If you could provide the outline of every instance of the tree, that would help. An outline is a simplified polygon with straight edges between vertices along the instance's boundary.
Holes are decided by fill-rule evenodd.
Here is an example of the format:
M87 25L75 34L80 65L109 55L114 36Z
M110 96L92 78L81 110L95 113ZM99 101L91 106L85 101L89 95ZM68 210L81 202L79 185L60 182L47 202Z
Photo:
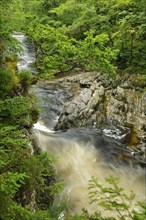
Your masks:
M94 36L101 36L106 35L108 39L104 47L111 51L110 55L113 50L113 58L110 58L105 55L103 62L98 62L98 68L89 68L89 70L93 69L99 71L104 70L103 66L108 63L110 71L116 66L119 69L124 71L145 73L145 48L146 44L145 39L145 33L146 13L144 1L137 2L137 0L103 0L87 0L83 1L71 0L55 0L51 1L45 0L38 1L34 0L33 1L27 0L27 3L21 0L19 2L19 8L21 8L21 17L23 17L23 21L20 26L28 35L34 39L37 51L37 65L42 77L43 76L53 75L57 72L68 71L74 67L78 67L77 58L77 53L85 47L87 35L94 31ZM92 50L92 57L95 57L96 45L95 50ZM106 49L101 52L106 54ZM83 69L84 69L83 63L82 65ZM87 58L88 50L86 56Z

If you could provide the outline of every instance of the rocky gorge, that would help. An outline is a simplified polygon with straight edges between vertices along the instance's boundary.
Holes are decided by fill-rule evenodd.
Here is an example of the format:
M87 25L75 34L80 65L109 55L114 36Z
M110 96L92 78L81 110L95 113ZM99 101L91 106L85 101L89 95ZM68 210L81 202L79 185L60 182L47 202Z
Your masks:
M35 86L33 93L35 93L38 99L38 103L40 110L40 118L38 122L34 127L35 136L37 144L42 151L46 151L52 154L56 159L54 166L58 173L62 173L62 178L64 182L64 190L59 196L58 201L68 197L70 201L74 212L81 212L82 207L88 207L88 210L92 213L97 209L88 204L88 184L92 177L94 177L104 184L104 179L110 176L116 176L120 179L122 187L126 189L127 194L132 190L136 196L136 201L145 200L145 172L146 166L145 155L146 151L145 140L146 136L145 125L145 91L139 87L132 84L130 79L116 80L106 75L95 72L84 72L77 70L66 74L59 75L52 79L39 81Z
M39 110L39 117L37 123L34 124L32 129L33 137L33 141L32 148L33 152L45 151L52 155L55 160L53 164L57 173L61 174L61 179L64 183L64 189L57 198L57 202L67 198L72 205L73 213L81 211L83 207L87 207L93 213L96 209L88 204L88 183L93 176L104 182L104 178L115 175L121 179L122 187L126 188L128 194L133 188L137 200L145 200L145 170L146 166L145 155L146 146L145 145L145 115L146 111L145 100L145 89L140 85L135 86L130 79L123 78L115 80L107 75L95 72L84 72L77 69L69 73L58 75L52 79L46 80L39 79L37 74L34 70L32 78L38 83L33 83L30 89L30 93L36 96L35 102ZM23 34L16 34L24 44L24 55L18 63L18 67L26 68L31 63L28 54L26 39Z
M95 72L83 72L77 71L72 75L57 79L55 82L68 87L70 91L70 96L63 104L62 112L55 127L55 130L65 130L71 128L87 127L102 128L102 126L125 126L122 128L127 129L127 134L125 138L129 149L131 150L133 157L135 156L139 159L143 161L143 164L145 164L146 142L146 90L139 85L135 85L132 77L127 79L122 77L116 81L107 75L102 74Z

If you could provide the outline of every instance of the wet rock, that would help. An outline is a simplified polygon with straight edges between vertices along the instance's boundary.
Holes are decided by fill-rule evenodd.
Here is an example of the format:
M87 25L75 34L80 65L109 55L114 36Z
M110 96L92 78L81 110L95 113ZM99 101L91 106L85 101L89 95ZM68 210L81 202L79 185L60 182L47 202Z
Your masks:
M138 90L130 86L128 81L126 86L124 88L124 80L118 83L111 79L107 75L96 73L84 73L86 72L76 75L63 77L47 83L45 83L46 87L42 85L45 98L45 108L48 113L45 117L49 118L49 125L52 119L52 128L55 130L66 130L70 128L79 128L83 127L94 128L100 128L106 125L115 126L122 125L125 130L125 125L128 132L125 141L129 149L121 148L123 149L118 148L113 150L113 155L118 156L123 155L124 160L132 160L135 164L144 162L145 155L145 146L142 144L146 142L146 92ZM110 143L111 149L113 145L112 139L111 138ZM117 138L116 144L118 147L119 140ZM42 94L41 86L40 84L40 89ZM49 113L53 111L53 115ZM55 119L59 117L58 121Z
M74 90L72 99L68 102L65 103L62 114L61 115L56 126L56 129L61 129L74 127L87 126L94 126L99 127L105 124L116 124L129 125L134 127L136 131L133 135L135 138L135 135L138 136L139 143L143 141L143 137L146 137L146 131L145 127L146 121L146 92L135 89L132 84L130 86L130 80L122 80L117 83L117 82L111 79L106 75L98 73L83 73L72 77L66 78L70 87L79 88ZM132 145L135 146L135 144Z
M82 88L80 88L80 93L74 97L71 101L71 102L66 103L64 107L65 116L62 114L60 118L56 127L56 129L62 129L65 127L71 128L73 125L75 120L76 122L76 127L81 126L91 126L95 125L97 116L97 112L96 111L98 107L101 103L104 97L105 92L104 87L95 81L90 81L93 80L90 76L90 78L83 80L79 80L79 84L81 84L82 81L82 85L84 84L85 85L90 84L90 86L89 88L85 88L82 86Z
M78 102L82 102L86 105L88 103L92 96L92 91L89 89L86 89L82 90L79 96L78 97L77 103Z

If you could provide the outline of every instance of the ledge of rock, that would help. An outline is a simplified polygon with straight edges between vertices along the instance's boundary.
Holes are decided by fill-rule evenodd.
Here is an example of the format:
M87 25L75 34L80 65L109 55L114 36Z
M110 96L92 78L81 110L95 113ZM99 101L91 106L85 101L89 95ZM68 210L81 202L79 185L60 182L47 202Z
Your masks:
M55 126L55 130L62 130L74 127L99 127L105 125L120 125L127 126L131 128L131 134L129 138L129 143L133 148L138 145L146 149L146 130L146 92L140 88L134 88L134 86L131 86L130 80L122 80L118 82L112 79L106 75L94 72L95 73L91 73L87 72L86 73L76 74L78 75L62 78L64 79L59 79L59 82L67 83L72 93L72 98L64 103L63 110L59 118L57 125Z

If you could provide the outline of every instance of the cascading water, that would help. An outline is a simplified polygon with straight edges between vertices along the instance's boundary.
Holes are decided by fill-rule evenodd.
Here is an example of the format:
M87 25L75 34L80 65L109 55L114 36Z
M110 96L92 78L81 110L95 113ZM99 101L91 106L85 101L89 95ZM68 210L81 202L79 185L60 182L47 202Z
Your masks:
M133 153L126 148L125 137L129 132L128 128L111 126L106 126L100 129L92 128L74 128L63 131L54 131L54 128L57 123L57 120L62 111L62 107L64 102L73 96L67 83L63 84L55 81L49 82L40 82L32 89L38 98L38 107L41 108L40 115L40 120L34 126L34 132L39 146L42 150L50 152L56 159L55 165L57 172L62 173L62 178L64 182L64 188L58 199L66 198L70 200L73 212L81 212L83 207L88 208L91 212L97 210L97 207L89 205L88 194L88 183L92 176L97 177L100 182L103 183L105 178L111 175L120 177L120 183L125 189L128 194L132 190L136 195L137 200L145 200L145 176L144 171L141 167L133 168L123 164L118 160L116 160L115 154L123 149L129 154ZM34 61L34 53L28 55L30 44L25 44L26 38L22 35L18 33L16 37L23 45L26 56L20 58L24 61L27 57L27 63ZM18 62L19 69L23 69L24 63Z
M21 47L22 49L20 53L19 54L19 59L17 65L18 71L26 70L30 71L34 74L36 74L36 69L34 65L35 61L35 55L33 42L31 42L31 41L27 39L27 37L20 33L15 33L11 35L21 43Z
M129 195L132 190L136 195L136 200L145 200L145 181L144 170L139 167L136 169L123 164L112 155L118 151L122 151L121 147L123 146L124 150L131 154L126 147L124 140L125 137L129 132L128 128L111 126L106 126L101 129L91 128L74 128L63 131L54 131L53 128L57 123L57 119L62 109L61 107L64 101L72 96L69 91L67 93L67 87L62 88L62 85L53 82L48 84L39 83L34 91L41 100L40 104L42 109L41 114L41 121L34 125L34 129L39 146L44 151L50 152L56 159L55 165L57 172L62 173L62 178L65 184L63 191L58 199L62 200L64 198L69 198L73 211L81 212L82 208L85 207L91 212L97 210L97 207L93 205L89 205L88 192L88 186L89 180L94 176L103 184L108 176L119 176L121 185ZM44 124L40 123L44 122Z

